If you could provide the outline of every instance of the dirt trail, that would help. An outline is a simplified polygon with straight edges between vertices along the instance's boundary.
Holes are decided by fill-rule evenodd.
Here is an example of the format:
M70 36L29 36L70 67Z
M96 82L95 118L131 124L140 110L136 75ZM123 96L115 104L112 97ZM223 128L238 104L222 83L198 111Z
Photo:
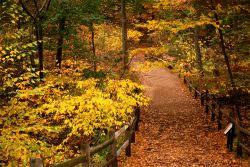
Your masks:
M215 123L210 122L203 109L200 105L198 100L193 99L193 98L182 83L178 76L167 70L159 69L142 74L143 83L146 87L147 93L152 100L150 106L142 112L141 117L140 128L136 135L136 142L132 147L132 156L125 161L126 167L187 167L191 166L208 167L247 167L249 166L248 162L238 159L225 148L226 139L222 131L218 131Z

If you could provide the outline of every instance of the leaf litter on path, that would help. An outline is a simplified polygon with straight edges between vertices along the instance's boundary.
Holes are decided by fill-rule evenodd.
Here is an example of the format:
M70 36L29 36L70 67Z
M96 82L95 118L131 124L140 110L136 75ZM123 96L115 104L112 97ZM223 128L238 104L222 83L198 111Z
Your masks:
M136 142L132 147L132 156L126 159L122 166L129 167L190 167L250 167L249 163L245 160L239 159L232 153L227 150L226 145L226 138L222 131L217 131L216 124L210 121L208 116L205 113L198 100L195 100L178 78L176 75L164 69L157 69L140 74L143 83L146 87L147 93L152 100L150 106L141 112L141 120L139 130L136 134Z

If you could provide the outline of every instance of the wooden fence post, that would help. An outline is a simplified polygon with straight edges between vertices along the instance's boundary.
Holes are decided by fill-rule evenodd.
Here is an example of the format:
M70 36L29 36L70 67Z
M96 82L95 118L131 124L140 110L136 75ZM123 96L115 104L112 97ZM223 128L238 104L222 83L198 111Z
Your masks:
M81 152L83 156L86 155L86 159L82 164L83 167L90 167L90 159L91 161L90 154L90 147L88 143L87 142L83 142L85 143L82 143L81 148Z
M221 125L222 117L221 106L222 105L218 104L218 130L221 130L222 128L222 123Z
M207 114L209 110L208 105L208 95L209 91L207 89L205 95L206 103L205 107L205 111Z
M196 92L194 92L195 94L194 93L195 99L198 97L197 88L196 86L194 91Z
M231 134L230 147L230 151L234 150L233 149L233 145L235 130L235 125L234 122L231 130ZM233 116L233 112L232 112L229 114L229 118L232 118Z
M233 145L234 135L235 127L234 123L232 123L232 127L229 131L227 135L227 147L231 152L233 149ZM229 114L229 118L231 118L233 113L232 112Z
M131 131L131 127L129 127L126 131L126 135L128 138L129 143L125 150L126 156L131 157L131 138L130 140L131 136L130 135Z
M131 139L131 143L135 143L135 133L134 129L132 129L133 133L132 131Z
M135 110L135 116L137 119L135 126L135 131L138 131L139 129L140 113L140 109L138 106Z
M214 113L216 108L215 105L215 103L213 101L212 103L211 116L211 121L214 121L215 119L215 113Z
M204 106L204 92L201 92L200 101L201 101L201 105Z
M209 111L209 107L207 102L206 100L205 111L207 114Z
M230 142L229 140L230 144L230 148L229 146L230 151L233 151L233 147L234 135L235 129L235 125L233 124L230 135Z
M43 167L43 162L42 158L30 158L30 167Z
M241 132L239 128L238 129L238 136L237 147L237 151L236 149L237 153L237 157L242 157L242 147L240 146L241 138Z
M117 142L115 138L115 132L116 131L112 130L110 132L110 138L114 137L114 141L112 145L111 146L111 154L114 159L114 161L112 163L112 167L118 167L117 154L117 150L116 146Z

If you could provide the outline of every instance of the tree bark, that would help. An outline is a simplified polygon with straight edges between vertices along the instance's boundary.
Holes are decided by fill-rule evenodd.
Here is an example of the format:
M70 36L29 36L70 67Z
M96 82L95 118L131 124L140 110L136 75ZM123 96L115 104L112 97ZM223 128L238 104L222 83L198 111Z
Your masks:
M220 42L222 53L224 55L224 59L227 67L228 77L231 84L233 90L232 99L234 101L236 108L237 116L239 120L239 124L241 124L242 119L240 113L239 107L239 103L238 101L239 97L234 80L233 75L230 64L229 58L227 54L225 45L223 33L221 29L222 28L218 28L218 30ZM218 24L219 26L219 17L215 10L217 9L215 8L212 0L210 0L211 5L213 10L215 11L214 14L215 20L217 25Z
M125 1L127 0L121 0L121 7L122 23L122 48L123 60L124 70L127 70L129 68L128 65L128 60L127 45L127 25L126 10L126 3Z
M62 57L63 49L64 38L65 24L65 20L66 20L64 17L60 19L59 24L59 35L57 43L57 47L56 62L56 68L57 66L60 70L61 68Z
M94 68L95 73L97 69L97 61L96 52L95 43L95 39L94 26L92 20L90 23L91 38L91 44L93 56L94 61L93 62Z
M47 10L50 4L51 0L44 0L42 6L39 8L37 1L38 0L33 0L33 2L36 8L36 11L32 13L32 11L27 8L22 0L19 0L20 3L24 11L33 19L35 26L35 31L37 42L37 48L39 60L39 77L41 81L44 77L44 71L43 73L44 68L43 63L43 28L41 24L41 22L43 19L42 14L43 10Z
M199 43L199 26L196 25L195 28L194 32L195 34L194 33L195 37L195 46L196 58L196 62L198 70L202 73L203 72L202 61L202 56Z
M224 41L224 37L221 29L219 27L218 29L219 35L221 48L227 68L229 79L231 84L234 89L235 87L235 85L232 72L231 67L229 62L229 58L227 54L225 45ZM219 19L217 13L215 13L215 18L217 23L219 23Z
M37 21L35 24L36 33L37 43L38 50L39 64L39 77L41 81L44 77L44 74L43 69L44 71L43 62L43 31L41 26Z
M34 61L35 57L34 59L34 54L33 52L30 56L30 61L32 70L33 69L35 69L34 72L36 69L35 60ZM32 32L33 28L33 26L31 23L29 30L30 35L29 33L30 37L29 35L29 41L30 43L34 40L32 38L33 30Z
M233 89L233 99L235 103L236 109L237 114L239 121L243 121L242 120L240 113L238 101L239 97L236 87L233 76L231 68L229 61L229 57L227 56L226 49L224 42L224 39L223 34L221 29L217 30L219 31L220 42L223 55L224 55L224 59L227 66L228 75ZM218 17L217 18L218 20Z

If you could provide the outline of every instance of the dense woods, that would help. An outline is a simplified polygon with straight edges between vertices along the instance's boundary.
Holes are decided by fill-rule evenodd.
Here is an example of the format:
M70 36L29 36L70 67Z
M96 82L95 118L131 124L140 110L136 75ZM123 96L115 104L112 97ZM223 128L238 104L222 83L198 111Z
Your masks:
M153 31L151 35L161 37L158 41L158 47L162 48L163 53L156 53L160 56L166 53L177 58L176 68L180 70L196 84L195 86L203 86L199 89L209 89L216 97L220 97L227 101L228 97L238 106L238 103L247 103L249 99L249 43L249 3L245 1L180 1L172 2L158 1L157 7L162 9L157 19L150 21L145 24L139 25ZM242 119L237 107L237 116L240 121Z
M152 67L161 66L170 68L190 79L193 85L201 90L209 90L217 100L236 106L233 117L248 130L250 126L250 113L242 113L241 107L249 108L250 94L250 37L250 4L248 0L144 0L32 0L0 0L0 7L0 133L0 163L9 166L28 166L31 157L42 157L46 165L57 163L80 155L81 142L87 142L91 145L99 144L107 139L110 129L118 129L131 121L135 108L147 105L150 100L143 94L144 88L139 83L134 71L142 71ZM131 63L139 53L144 53L147 59L143 63L138 63L136 69L131 67ZM94 156L94 161L101 161L108 157L108 150Z

